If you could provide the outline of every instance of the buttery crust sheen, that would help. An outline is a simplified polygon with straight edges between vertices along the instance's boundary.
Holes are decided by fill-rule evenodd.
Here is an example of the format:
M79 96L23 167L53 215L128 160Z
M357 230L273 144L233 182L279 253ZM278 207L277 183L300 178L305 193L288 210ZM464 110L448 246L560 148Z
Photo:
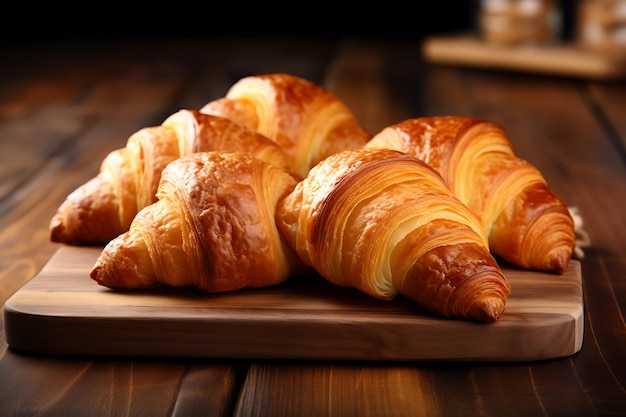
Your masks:
M299 182L292 193L279 202L276 215L278 227L305 264L314 268L326 279L338 285L353 287L380 299L389 300L401 293L429 310L442 316L468 318L485 322L495 321L501 316L511 289L491 252L479 222L466 206L453 195L436 172L417 158L393 150L361 148L343 151L327 158L314 167L303 181Z
M329 91L310 81L286 73L273 73L242 78L229 89L226 96L208 103L199 110L203 112L226 117L248 126L275 141L289 156L293 171L302 177L306 176L310 168L329 155L346 149L361 147L371 138L371 134L361 126L349 108L336 96Z
M506 260L523 268L549 271L561 274L566 270L576 245L574 223L567 206L549 186L539 170L528 162L516 156L509 140L502 128L491 122L476 118L448 116L409 119L384 129L367 144L365 148L388 148L404 152L423 160L441 174L451 191L476 214L488 239L491 251Z
M221 292L247 288L259 288L279 284L301 270L302 264L278 231L275 221L275 210L278 200L294 189L297 180L286 171L250 155L239 152L214 151L194 153L170 163L163 171L157 194L158 200L139 211L133 220L129 230L107 243L89 275L101 285L120 290L138 289L165 285L174 287L193 286L207 292Z
M169 116L160 126L143 128L132 135L124 148L114 150L104 158L98 175L72 192L60 206L50 223L50 239L54 242L73 244L104 244L128 229L131 222L139 210L156 201L156 193L161 174L166 165L176 159L196 152L220 150L245 152L271 163L282 169L289 169L290 165L286 155L273 141L250 128L221 117L209 115L193 110L181 110Z

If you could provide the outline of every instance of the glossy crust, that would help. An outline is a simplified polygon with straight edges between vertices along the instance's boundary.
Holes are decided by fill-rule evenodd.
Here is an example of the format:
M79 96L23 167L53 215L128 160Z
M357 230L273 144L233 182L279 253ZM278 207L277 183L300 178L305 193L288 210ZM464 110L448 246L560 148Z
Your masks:
M164 169L157 195L158 201L142 209L135 217L129 230L107 243L89 275L101 285L116 289L135 289L159 286L193 286L207 292L219 292L276 285L286 280L302 267L300 261L281 236L274 220L277 201L293 189L297 181L288 172L250 155L239 152L197 152L172 162Z
M481 119L465 117L441 116L437 117L410 119L384 129L367 144L367 148L388 148L398 150L420 158L440 173L452 192L476 214L488 238L491 251L509 262L525 268L563 273L567 267L575 247L575 230L573 221L566 205L548 185L539 170L528 162L516 156L504 130L495 124Z
M50 239L54 242L73 244L103 244L127 230L136 213L142 208L156 201L155 195L162 171L167 164L178 158L195 152L219 150L240 151L249 153L261 159L272 163L283 169L289 169L289 162L285 153L272 141L252 129L225 118L209 115L193 110L180 110L169 117L159 126L143 128L132 135L124 148L114 150L104 159L98 175L71 193L61 205L50 223Z
M450 191L436 172L417 158L392 150L360 148L341 152L327 158L315 167L278 206L276 218L278 227L305 264L315 268L323 277L340 286L351 286L380 299L389 300L400 294L410 298L429 310L442 316L468 318L485 322L495 321L501 316L511 289L490 252L478 220Z
M273 140L289 155L294 172L304 178L307 174L310 168L329 155L347 149L361 147L371 138L371 134L362 127L348 108L340 99L327 90L307 80L289 74L276 73L244 77L233 85L224 97L206 104L200 111L226 117L251 127Z

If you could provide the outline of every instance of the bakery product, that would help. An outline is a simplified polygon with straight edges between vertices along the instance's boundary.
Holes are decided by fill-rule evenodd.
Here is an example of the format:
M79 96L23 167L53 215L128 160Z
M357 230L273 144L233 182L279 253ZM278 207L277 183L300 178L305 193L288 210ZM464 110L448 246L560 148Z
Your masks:
M283 282L303 269L301 262L278 231L275 221L275 210L278 200L292 190L297 181L288 172L248 154L237 152L216 151L194 153L173 161L163 171L157 194L158 200L139 211L128 230L109 242L104 248L89 275L101 285L118 290L140 289L161 286L181 287L192 286L207 292L220 292L271 286Z
M487 240L477 219L462 202L451 193L438 173L417 158L394 150L361 148L343 151L328 157L312 168L307 178L297 184L293 191L279 202L276 214L278 227L305 264L314 268L326 279L340 286L354 287L377 298L390 300L401 293L432 312L445 317L469 318L483 322L493 322L501 316L511 289L496 261L489 251Z
M140 209L156 201L155 195L162 171L167 164L182 156L203 151L225 150L246 152L286 170L290 167L287 157L277 144L252 129L225 118L205 114L195 110L183 109L171 115L159 126L143 128L131 135L124 148L114 150L105 157L97 175L73 191L60 206L50 222L50 239L54 242L73 244L104 244L128 229L133 218Z
M371 138L371 134L361 125L348 107L333 93L310 81L290 74L280 73L246 76L233 84L224 97L211 101L201 108L202 112L229 118L237 122L253 128L276 142L289 156L293 171L302 177L306 176L310 168L326 157L341 150L363 146Z
M568 265L576 245L574 224L567 206L549 186L539 170L529 162L517 156L504 130L496 124L479 118L448 116L429 117L409 119L383 129L365 147L370 148L387 148L401 151L419 158L427 163L440 173L451 191L476 214L488 239L491 251L503 259L523 268L563 273Z

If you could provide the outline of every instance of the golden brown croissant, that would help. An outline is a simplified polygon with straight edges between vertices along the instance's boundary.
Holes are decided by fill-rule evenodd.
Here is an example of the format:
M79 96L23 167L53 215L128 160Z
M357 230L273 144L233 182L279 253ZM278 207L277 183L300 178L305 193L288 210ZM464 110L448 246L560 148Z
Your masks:
M200 111L226 117L253 128L276 142L290 157L294 171L303 178L312 166L327 156L342 150L362 146L371 138L371 134L360 125L354 115L342 101L332 93L310 81L289 74L276 73L244 77L233 85L224 97L206 104Z
M511 290L499 266L490 252L478 220L447 188L439 174L417 158L393 150L361 148L343 151L327 158L310 170L309 176L297 184L293 192L279 202L276 215L278 227L305 264L314 268L326 279L340 286L351 286L380 299L390 300L400 293L433 312L448 317L470 318L478 321L493 322L501 316Z
M276 285L300 270L303 265L278 231L275 221L276 202L293 189L297 180L286 171L250 155L239 152L214 151L194 153L171 162L163 171L157 194L158 201L140 210L133 220L129 230L109 242L104 248L89 276L101 285L116 289L136 289L160 286L193 286L207 292L219 292Z
M285 153L272 141L252 129L225 118L209 115L193 110L181 110L169 116L160 126L143 128L132 135L124 148L114 150L104 159L98 175L72 192L61 205L50 223L50 237L52 241L71 244L103 244L127 230L136 213L142 208L156 201L155 195L162 170L169 163L182 156L201 151L226 150L247 152L261 159L272 163L283 169L288 169L289 162Z
M401 151L422 159L440 173L453 193L477 215L488 238L491 251L505 260L525 268L563 273L567 267L576 245L574 224L567 206L547 184L539 170L528 162L516 156L510 142L503 129L495 124L478 118L445 116L410 119L384 129L367 144L368 149L383 147Z

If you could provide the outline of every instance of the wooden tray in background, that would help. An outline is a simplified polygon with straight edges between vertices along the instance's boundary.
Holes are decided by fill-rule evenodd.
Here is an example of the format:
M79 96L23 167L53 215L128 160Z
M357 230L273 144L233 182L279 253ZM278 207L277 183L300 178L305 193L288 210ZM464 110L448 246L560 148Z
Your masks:
M616 80L626 78L626 61L616 59L608 54L586 51L571 44L565 44L538 46L504 46L486 42L471 34L436 36L425 39L422 45L422 53L425 60L432 63L485 68L485 69L508 70L593 79L600 80Z
M378 361L413 360L529 361L573 355L581 348L583 336L582 281L580 263L574 259L563 276L503 267L514 291L499 322L488 324L434 317L402 296L391 302L380 301L350 288L337 287L316 276L291 281L272 288L217 294L205 294L190 288L127 292L116 292L100 286L87 275L100 252L100 248L62 246L40 273L10 298L3 307L6 342L15 350L60 355L81 355L148 357L258 358L303 359L374 360Z

